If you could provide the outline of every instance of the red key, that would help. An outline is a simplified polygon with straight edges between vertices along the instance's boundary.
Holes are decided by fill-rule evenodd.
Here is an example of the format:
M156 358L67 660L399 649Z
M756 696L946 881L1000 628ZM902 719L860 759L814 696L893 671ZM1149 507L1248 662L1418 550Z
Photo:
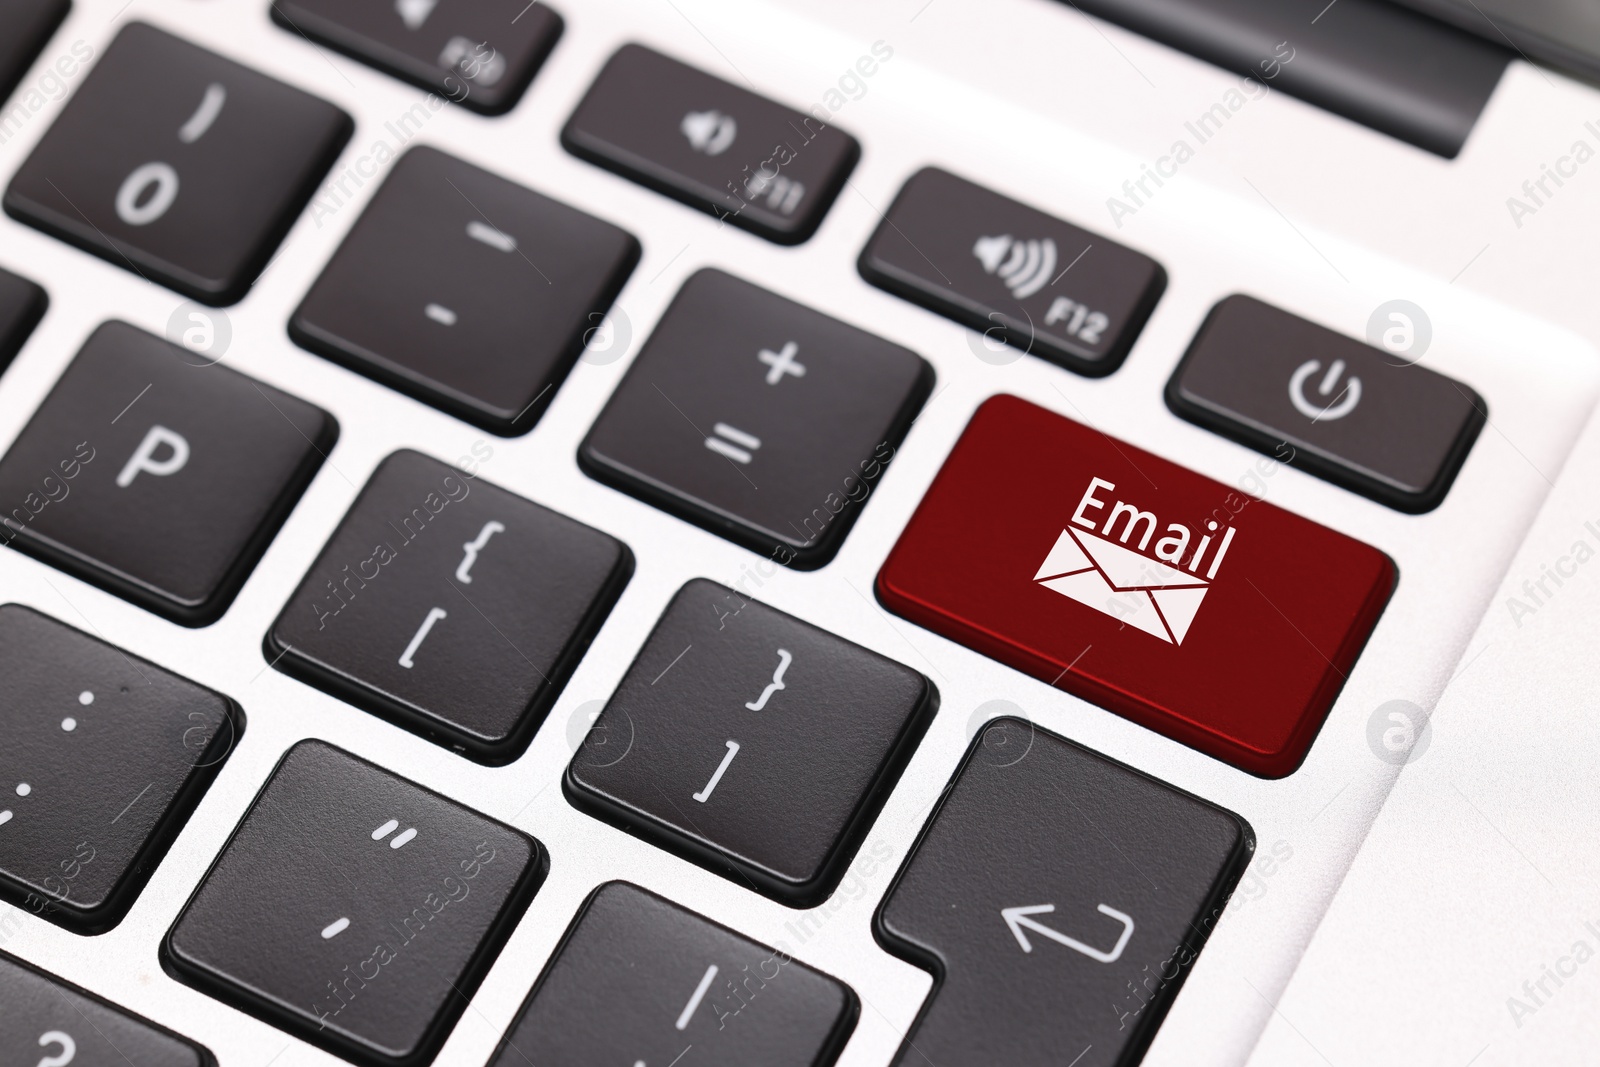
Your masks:
M890 610L924 627L1255 775L1282 778L1298 767L1395 587L1397 568L1381 551L1020 399L1002 394L981 404L878 575L877 595Z

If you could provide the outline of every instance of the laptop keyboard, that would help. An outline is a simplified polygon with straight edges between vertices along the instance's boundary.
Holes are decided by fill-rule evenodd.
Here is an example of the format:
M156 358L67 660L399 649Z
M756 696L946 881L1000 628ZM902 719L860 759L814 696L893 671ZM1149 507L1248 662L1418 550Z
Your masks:
M207 649L237 648L235 601L267 552L298 552L299 585L255 592L276 614L249 673L286 676L373 717L340 739L396 724L408 774L459 762L487 776L456 800L320 738L229 761L250 716L271 720L272 702L219 694L17 603L0 607L0 723L15 741L0 766L0 896L77 936L117 927L226 763L233 830L212 826L206 871L163 889L188 901L162 916L161 964L201 1011L226 1005L279 1034L363 1065L429 1063L453 1034L508 943L539 966L515 976L517 1008L491 1021L496 1064L678 1063L834 1064L860 1029L891 1027L894 1063L1133 1064L1150 1046L1252 857L1253 825L1236 812L1034 725L1007 699L972 710L963 755L913 815L921 835L881 849L866 842L974 651L1223 763L1223 774L1277 780L1300 769L1395 593L1399 569L1386 551L1011 394L998 374L948 457L909 436L947 381L889 325L865 329L788 295L781 258L817 234L860 162L864 145L832 124L639 43L605 53L555 138L596 183L622 178L759 237L735 262L693 270L637 339L613 304L657 238L650 215L620 225L512 180L516 155L489 169L425 143L332 171L357 127L341 107L150 24L118 30L14 172L3 201L11 217L195 302L233 306L265 270L381 171L383 181L276 325L340 391L380 387L416 400L415 428L356 422L228 366L184 331L228 321L196 310L164 338L119 319L114 301L0 460L0 527L7 545L170 622ZM1489 418L1473 387L1256 299L1230 297L1200 326L1165 396L1181 417L1408 514L1442 505ZM1162 261L932 165L912 172L876 225L856 232L859 277L956 332L987 373L1032 355L1088 380L1122 371L1169 285ZM331 48L429 93L389 129L402 144L446 109L435 142L488 147L571 25L538 3L511 20L482 0L278 1L271 31ZM62 1065L110 1034L155 1062L197 1062L188 1042L0 954L0 987L23 1023L0 1022L0 1047ZM587 479L548 494L500 487L479 468L496 449L482 439L452 465L439 428L455 419L504 438L545 435L582 359L606 365L604 326L633 357L569 454ZM792 956L878 870L881 883L853 930L921 973L928 995L904 1025L869 1018L852 984ZM580 878L518 818L548 792L586 818L593 855L656 850L674 876L651 885ZM675 519L666 552L716 536L727 569L680 584L664 608L623 597L640 580L660 586L658 526L580 522L586 496L626 496ZM775 606L849 552L882 568L826 626ZM0 270L0 369L41 320L43 289ZM893 463L932 485L894 527L850 538ZM328 516L330 480L355 498L319 548L277 536L301 501ZM343 431L369 456L378 429L395 432L361 488L330 456ZM727 893L778 908L762 939L720 925ZM605 699L554 712L596 656L617 666ZM529 747L543 731L567 738L562 767ZM25 4L0 17L25 29L57 16ZM868 648L851 611L890 635ZM851 68L870 79L892 49ZM533 796L506 809L512 777ZM830 285L859 284L844 259Z

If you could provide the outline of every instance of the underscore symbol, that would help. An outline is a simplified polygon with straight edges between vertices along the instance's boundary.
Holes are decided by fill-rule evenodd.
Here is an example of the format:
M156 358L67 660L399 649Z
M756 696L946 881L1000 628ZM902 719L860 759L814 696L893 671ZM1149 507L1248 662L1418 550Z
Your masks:
M321 938L325 940L331 939L349 927L351 921L346 917L341 917L323 929L320 933Z
M430 609L424 620L399 658L398 663L403 667L410 669L414 666L413 657L420 647L436 622L447 617L447 611L436 607Z
M1352 376L1339 396L1324 406L1319 406L1304 395L1304 387L1308 379L1321 368L1320 362L1313 359L1302 364L1292 375L1289 385L1289 397L1296 410L1314 422L1338 420L1351 413L1359 403L1362 393L1362 386L1359 378ZM1331 393L1346 368L1344 360L1334 360L1317 388L1318 395L1325 398Z
M680 1031L685 1030L695 1011L701 1003L706 993L717 974L719 969L716 964L711 964L707 968L692 995L675 1023L675 1028Z
M467 223L466 230L469 237L502 252L509 253L517 249L515 238L479 220L472 220Z
M1057 248L1052 239L1017 241L1008 235L980 238L973 247L973 253L981 262L987 274L997 275L1018 300L1024 300L1038 292L1050 281L1057 261Z
M778 385L786 374L802 378L806 373L806 368L795 360L798 350L798 344L791 341L786 343L780 351L776 352L766 349L761 350L758 354L758 359L770 368L765 377L766 385Z
M498 521L492 520L485 523L475 540L464 544L464 556L455 573L456 580L469 585L472 580L470 573L480 553L494 534L505 531L505 526Z
M783 649L778 649L779 663L772 676L771 683L767 685L755 702L748 702L744 705L748 710L757 711L763 710L773 693L785 689L784 676L793 659L791 653Z
M740 749L740 744L732 739L725 742L727 751L722 760L702 791L691 794L694 800L704 804L710 797Z
M761 443L759 438L724 423L719 422L714 425L714 432L717 436L705 438L705 446L709 449L742 464L749 464L752 460L752 450L760 449Z
M425 306L424 312L426 317L445 326L453 326L458 319L458 315L453 310L436 303L430 303Z

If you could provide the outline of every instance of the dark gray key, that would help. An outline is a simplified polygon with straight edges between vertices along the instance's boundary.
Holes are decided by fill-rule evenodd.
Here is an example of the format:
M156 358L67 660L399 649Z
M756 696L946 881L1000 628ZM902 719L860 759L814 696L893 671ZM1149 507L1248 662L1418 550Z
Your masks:
M1406 513L1423 513L1440 505L1487 418L1486 402L1469 386L1246 296L1234 295L1214 306L1165 389L1168 407L1186 419Z
M562 33L562 18L544 4L518 0L272 0L272 19L292 32L330 46L397 77L440 94L478 112L495 116L513 108Z
M571 153L779 244L799 244L812 236L861 154L857 140L822 121L641 46L629 44L614 53L561 133L562 143Z
M11 216L201 302L220 306L241 300L348 139L354 124L335 106L143 23L130 23L119 32L14 177L4 196L4 209Z
M932 682L911 669L720 585L700 578L680 589L570 764L564 785L575 804L792 906L809 906L826 897L894 784L938 704Z
M858 260L859 272L872 284L1032 354L1092 377L1109 374L1120 366L1165 289L1166 272L1149 257L936 168L925 168L909 179Z
M327 412L127 324L109 321L94 331L0 463L0 540L183 625L204 626L220 617L334 443L338 425Z
M288 751L163 941L163 962L182 979L321 1048L363 1064L427 1064L438 1051L548 869L544 849L531 838L320 741L303 741Z
M276 621L266 639L267 658L278 668L484 762L503 763L521 754L633 572L633 554L621 542L453 467L410 450L384 459Z
M70 10L70 0L7 0L0 8L0 102L5 102ZM44 80L39 92L52 94L58 91L61 80L77 72L80 59L70 51L56 61L60 68L47 70L41 75ZM11 132L0 125L0 131L7 135Z
M580 447L578 461L587 474L798 570L820 567L832 558L933 386L933 368L911 351L716 270L705 269L687 280Z
M491 1062L492 1067L593 1067L599 1065L666 1067L677 1062L775 1067L828 1067L835 1062L860 1013L857 1000L850 988L772 948L757 943L631 884L613 881L598 888L586 902Z
M80 933L101 933L119 922L230 753L243 728L243 714L231 700L21 605L0 605L0 717L0 893L38 915Z
M1122 1067L1139 1061L1226 903L1254 847L1252 831L1239 817L1015 718L996 719L981 730L876 916L875 932L888 950L935 972L937 984L900 1051L896 1064L980 1067L1003 1063L1011 1067Z
M0 955L0 1003L6 1006L0 1017L0 1061L6 1064L85 1067L207 1067L215 1061L208 1051L6 955Z
M36 284L4 270L0 270L0 372L4 371L43 316L48 304L47 293Z
M490 431L507 435L527 432L543 412L640 257L639 242L616 227L431 148L418 147L401 157L291 320L290 335L299 344Z

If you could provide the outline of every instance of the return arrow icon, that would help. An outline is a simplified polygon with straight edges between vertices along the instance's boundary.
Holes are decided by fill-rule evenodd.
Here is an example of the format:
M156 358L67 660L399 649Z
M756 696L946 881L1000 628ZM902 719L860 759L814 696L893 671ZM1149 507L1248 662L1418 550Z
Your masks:
M1102 951L1041 924L1029 916L1055 912L1055 904L1001 908L1001 915L1024 952L1032 953L1032 945L1024 932L1025 928L1103 963L1112 963L1120 957L1134 930L1134 922L1131 916L1103 904L1098 905L1099 912L1119 921L1124 927L1110 952Z

